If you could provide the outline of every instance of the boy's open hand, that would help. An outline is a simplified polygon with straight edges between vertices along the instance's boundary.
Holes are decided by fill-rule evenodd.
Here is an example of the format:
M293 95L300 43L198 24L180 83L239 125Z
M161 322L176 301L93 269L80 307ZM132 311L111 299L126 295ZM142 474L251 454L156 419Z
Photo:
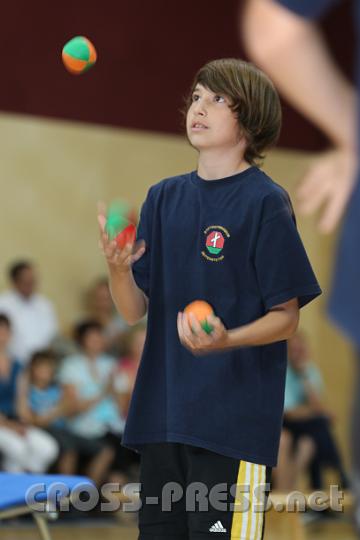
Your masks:
M195 355L207 354L208 353L226 348L228 344L228 333L226 329L219 318L213 315L207 316L207 322L213 326L213 330L209 335L205 332L196 318L191 312L189 315L179 311L177 319L177 325L180 342Z
M146 249L145 242L142 240L134 244L128 243L122 250L118 245L115 239L111 240L110 239L106 231L106 207L104 203L100 202L98 205L98 222L100 230L100 235L99 246L105 256L106 259L109 266L114 266L118 271L123 272L129 271L133 263L140 259Z

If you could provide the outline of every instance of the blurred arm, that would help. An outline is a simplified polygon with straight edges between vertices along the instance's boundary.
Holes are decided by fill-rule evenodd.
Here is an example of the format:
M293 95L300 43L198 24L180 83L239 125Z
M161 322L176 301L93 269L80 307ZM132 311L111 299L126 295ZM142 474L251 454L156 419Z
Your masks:
M326 414L327 412L326 408L324 405L320 395L317 389L313 385L311 381L307 377L303 377L303 383L304 389L308 404L314 413L319 414Z
M295 14L272 0L249 0L245 10L242 30L245 43L249 54L256 63L267 72L286 98L321 129L325 132L335 145L353 149L355 144L356 116L356 93L354 88L344 77L334 62L318 29L313 23Z
M62 412L64 416L71 417L86 412L92 408L96 405L104 398L104 394L100 394L93 398L87 399L79 398L76 390L75 386L70 384L62 384L63 394L63 399L66 404L66 408L64 405Z
M284 411L284 415L286 419L286 420L295 421L307 420L313 418L314 416L314 412L312 409L309 405L300 405L290 409L288 409Z
M20 421L27 423L31 423L33 419L33 416L30 408L28 404L29 378L27 372L22 372L19 376L17 381L16 390L16 413Z
M315 25L272 0L249 0L245 10L243 30L245 41L250 55L270 76L279 89L290 102L324 132L333 143L334 148L320 156L310 165L302 180L297 193L300 211L304 214L310 214L321 209L318 226L321 233L331 233L337 226L345 211L355 185L358 159L356 148L356 131L357 109L355 89L346 79L335 64L319 31Z

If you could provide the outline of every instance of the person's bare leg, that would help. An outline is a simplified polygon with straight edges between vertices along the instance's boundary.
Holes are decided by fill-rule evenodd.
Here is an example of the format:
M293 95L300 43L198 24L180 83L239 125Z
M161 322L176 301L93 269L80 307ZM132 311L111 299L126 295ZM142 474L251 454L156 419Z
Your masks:
M294 460L292 456L292 449L293 439L291 433L284 429L281 434L278 458L278 463L277 467L273 469L273 481L275 489L282 492L287 492L294 489L295 471L295 467Z
M121 471L120 471L114 470L116 471L113 471L109 474L108 479L109 483L111 483L118 484L120 489L125 485L127 484L129 480L127 475Z
M87 471L88 476L92 479L97 486L100 486L104 479L115 456L115 451L110 447L104 447L90 462L88 466Z
M294 481L296 485L299 475L305 472L314 456L316 451L316 447L315 444L311 438L307 436L302 436L298 440L294 458L294 463L295 465L294 470L295 474Z
M76 451L70 450L62 453L58 461L58 469L60 474L69 475L74 475L76 472L77 463L78 457Z

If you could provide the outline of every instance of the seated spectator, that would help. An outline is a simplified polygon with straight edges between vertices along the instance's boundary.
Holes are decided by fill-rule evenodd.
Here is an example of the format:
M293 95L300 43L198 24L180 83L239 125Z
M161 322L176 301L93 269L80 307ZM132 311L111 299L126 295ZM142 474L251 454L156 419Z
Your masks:
M2 468L9 472L23 472L44 473L56 459L58 454L58 446L55 439L43 430L24 423L19 420L17 414L17 405L20 379L22 370L21 364L8 354L7 350L11 337L10 321L6 315L0 313L0 455L2 459Z
M340 487L345 488L349 485L332 431L333 414L324 405L322 396L323 388L323 383L320 372L314 363L310 362L306 339L303 333L299 332L288 342L288 365L285 392L284 417L284 428L282 446L282 455L278 462L293 463L294 483L298 473L309 467L311 485L312 489L323 489L322 471L326 467L331 467L338 472Z
M14 357L21 363L26 364L34 351L48 347L58 332L58 323L52 303L48 299L36 292L37 286L37 280L33 265L27 261L19 261L11 266L9 273L9 277L12 284L12 289L0 294L0 311L7 315L11 322L12 328L12 337L10 345L10 353Z
M108 279L105 277L97 280L90 288L87 294L86 304L89 318L94 319L102 325L104 335L106 351L115 357L119 356L119 351L120 341L123 334L129 327L116 310L113 302L109 288Z
M75 331L75 338L80 349L78 354L68 357L64 360L59 374L59 378L74 406L66 421L69 430L76 435L87 439L89 452L101 451L97 458L96 474L98 484L106 477L111 468L114 458L122 470L124 461L122 457L124 450L120 444L124 426L124 419L121 413L124 398L128 390L126 377L116 376L116 383L114 385L116 365L115 359L105 353L105 343L102 326L96 320L86 320L77 325ZM94 470L92 476L94 479Z

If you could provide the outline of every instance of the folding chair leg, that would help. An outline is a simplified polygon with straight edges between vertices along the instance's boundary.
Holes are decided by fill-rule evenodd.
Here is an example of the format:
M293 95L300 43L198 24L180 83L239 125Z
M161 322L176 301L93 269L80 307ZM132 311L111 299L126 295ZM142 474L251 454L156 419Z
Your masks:
M40 534L42 540L51 540L50 532L46 515L35 512L34 511L33 516L33 517L37 524Z

